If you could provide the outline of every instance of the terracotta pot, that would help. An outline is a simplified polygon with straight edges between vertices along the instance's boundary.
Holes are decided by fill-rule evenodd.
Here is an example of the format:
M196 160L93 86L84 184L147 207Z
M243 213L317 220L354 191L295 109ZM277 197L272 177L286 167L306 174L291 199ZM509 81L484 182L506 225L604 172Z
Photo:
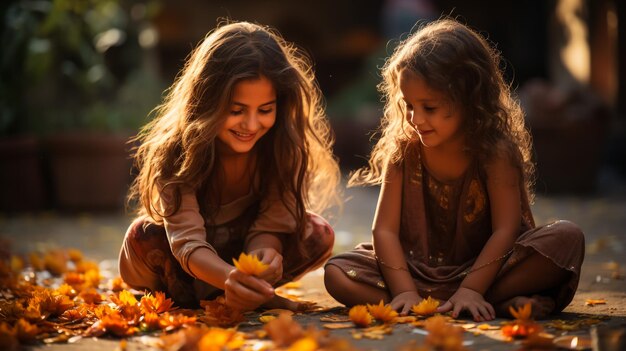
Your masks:
M86 210L111 210L122 209L131 179L131 172L132 162L130 158L130 147L127 143L129 136L113 134L79 133L69 133L50 136L45 141L46 150L50 166L51 176L54 192L54 204L58 209L71 211Z

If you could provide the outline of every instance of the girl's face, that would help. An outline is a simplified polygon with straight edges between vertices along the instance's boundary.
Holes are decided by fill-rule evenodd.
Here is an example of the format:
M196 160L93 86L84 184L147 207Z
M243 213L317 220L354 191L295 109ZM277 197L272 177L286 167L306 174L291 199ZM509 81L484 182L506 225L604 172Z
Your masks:
M241 154L250 152L259 139L268 132L275 122L276 118L276 94L272 83L266 77L262 76L258 79L251 79L243 80L235 84L233 91L233 95L231 105L224 122L217 136L218 140L218 150L224 154Z
M461 129L462 123L462 117L459 106L453 106L444 94L438 91L431 89L421 77L409 70L403 69L400 75L400 88L403 100L405 101L407 113L406 117L407 121L415 130L424 146L433 148L463 142L463 134Z

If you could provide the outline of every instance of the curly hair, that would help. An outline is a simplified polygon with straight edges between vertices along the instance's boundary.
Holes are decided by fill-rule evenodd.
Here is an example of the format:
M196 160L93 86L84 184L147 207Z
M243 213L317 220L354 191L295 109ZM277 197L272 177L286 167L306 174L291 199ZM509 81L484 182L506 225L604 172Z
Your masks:
M527 194L531 200L534 175L534 166L531 159L531 137L525 126L523 112L517 100L512 97L510 87L505 81L500 66L500 54L478 33L453 19L441 19L425 25L399 44L382 69L383 80L378 87L385 101L384 113L379 130L380 136L370 155L368 166L358 170L351 175L348 186L381 184L384 168L390 163L396 163L404 157L406 146L414 136L405 120L406 108L402 100L399 85L400 73L406 68L424 80L428 86L447 95L452 103L461 108L464 119L463 127L466 134L467 151L487 163L496 153L504 151L518 169L524 181Z
M322 212L332 205L339 204L337 188L340 177L339 167L331 149L333 142L321 101L321 96L309 58L270 28L246 22L220 23L190 54L174 83L167 91L163 103L153 111L154 119L143 128L135 139L139 144L133 156L138 172L127 197L129 205L135 201L138 213L150 216L157 224L180 209L183 188L190 189L196 193L202 216L212 219L220 205L216 195L219 155L216 151L217 135L228 114L234 87L239 81L264 77L271 81L277 96L276 122L267 134L256 143L258 168L254 171L260 182L260 198L266 195L269 187L276 187L284 203L295 201L295 209L290 209L301 227L307 210ZM165 186L173 195L174 203L170 213L159 213L158 201Z

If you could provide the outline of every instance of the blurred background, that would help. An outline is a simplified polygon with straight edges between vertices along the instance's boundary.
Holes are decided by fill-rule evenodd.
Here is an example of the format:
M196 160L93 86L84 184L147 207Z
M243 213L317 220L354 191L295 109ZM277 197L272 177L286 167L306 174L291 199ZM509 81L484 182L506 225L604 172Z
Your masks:
M326 101L328 114L336 137L335 152L346 175L364 164L383 108L376 87L380 80L379 70L399 39L405 38L417 21L428 21L449 14L484 34L503 54L502 67L526 110L528 126L533 133L538 175L536 191L539 196L599 196L625 193L626 161L626 3L618 0L552 0L538 1L456 0L363 0L358 2L327 0L304 2L285 0L257 1L147 0L26 0L1 2L0 151L0 211L6 218L35 213L123 213L124 198L132 176L127 139L149 120L149 112L159 103L164 89L170 85L192 48L222 19L245 20L272 26L310 55ZM367 223L373 213L364 213ZM375 203L363 211L372 212Z

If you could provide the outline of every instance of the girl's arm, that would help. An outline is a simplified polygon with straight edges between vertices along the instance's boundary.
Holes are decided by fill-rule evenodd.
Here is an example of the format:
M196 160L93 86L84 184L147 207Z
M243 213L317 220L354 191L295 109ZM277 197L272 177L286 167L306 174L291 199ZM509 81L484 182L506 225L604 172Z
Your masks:
M453 317L457 317L461 310L468 310L477 321L488 320L495 318L495 312L492 306L484 300L483 296L492 284L506 257L513 246L519 231L521 220L521 210L520 177L518 170L512 165L508 158L499 157L485 168L488 174L487 189L490 203L493 233L485 245L457 291L438 311L445 312L453 309Z
M225 291L226 303L232 307L244 310L254 309L274 296L273 288L268 283L261 279L243 274L233 266L221 259L215 250L206 240L206 232L195 194L188 189L184 189L182 194L181 205L173 215L164 218L164 224L172 253L186 272L196 278ZM171 193L164 191L160 197L161 209L163 213L170 213L171 205L174 201Z
M399 238L401 210L403 170L399 167L391 164L386 168L373 224L373 239L374 251L377 257L382 274L389 289L392 298L391 305L395 310L400 310L401 314L406 314L413 305L421 301L411 275L408 270Z

